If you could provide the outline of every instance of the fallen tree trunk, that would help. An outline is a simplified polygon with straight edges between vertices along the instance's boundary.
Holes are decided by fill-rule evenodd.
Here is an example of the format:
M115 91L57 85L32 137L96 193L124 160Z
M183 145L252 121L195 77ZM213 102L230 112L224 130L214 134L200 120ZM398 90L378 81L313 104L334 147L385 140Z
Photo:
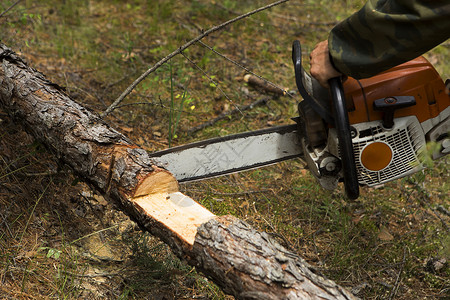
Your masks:
M177 181L142 149L133 144L129 139L110 127L97 115L70 99L60 87L47 80L44 75L31 68L11 50L0 44L0 106L38 140L47 146L61 160L72 168L80 178L91 185L124 212L143 229L158 237L170 246L176 255L185 260L209 277L226 292L240 299L354 299L353 295L333 282L316 275L311 267L300 257L284 248L265 233L258 232L242 221L232 216L217 217L195 201L179 192Z

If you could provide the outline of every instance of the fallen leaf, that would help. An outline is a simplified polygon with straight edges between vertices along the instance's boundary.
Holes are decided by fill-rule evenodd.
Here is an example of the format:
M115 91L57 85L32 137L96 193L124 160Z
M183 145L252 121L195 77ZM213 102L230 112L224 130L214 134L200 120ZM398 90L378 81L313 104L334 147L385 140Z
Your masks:
M382 226L378 235L378 238L381 240L386 241L390 241L394 239L394 238L390 232L389 232L387 228L383 226L383 228Z

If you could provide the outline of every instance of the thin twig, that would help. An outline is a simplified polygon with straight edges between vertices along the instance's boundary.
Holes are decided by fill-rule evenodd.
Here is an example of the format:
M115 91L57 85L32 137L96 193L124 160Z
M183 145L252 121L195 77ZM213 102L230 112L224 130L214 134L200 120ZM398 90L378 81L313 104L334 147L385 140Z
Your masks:
M253 75L262 80L269 85L270 85L280 90L283 94L287 94L289 96L293 98L293 97L294 96L289 93L285 93L285 89L273 83L259 75L253 72L244 66L235 61L220 53L219 52L208 45L201 41L199 41L200 44L207 48L214 53L218 55L228 61L232 63L238 67L243 69L247 72Z
M91 203L90 199L81 193L78 194L83 198L90 208L92 212L99 221L102 227L104 228L106 227L103 221L103 218L97 214L96 210L94 208ZM99 235L102 242L104 242L104 238L103 234L100 233Z
M79 274L67 271L68 270L63 270L63 273L72 276L89 278L102 277L109 277L118 276L122 277L123 275L123 273L122 272L108 273L90 274Z
M134 102L132 103L127 103L118 105L116 108L120 108L128 106L139 105L148 105L159 106L163 108L168 108L168 107L161 104L162 103L146 102Z
M115 108L120 108L128 106L139 105L145 105L158 106L162 108L170 109L170 107L168 107L160 103L148 102L134 102L132 103L127 103L119 105ZM175 108L171 111L179 113L177 112L184 113L190 115L194 115L193 113L187 110L180 110Z
M4 215L0 213L0 217L3 219L0 225L1 227L4 224L7 230L10 235L11 238L15 237L14 236L7 222L9 220L7 219L10 213L10 209L12 205L13 202L11 202L9 206L3 211L5 211L5 215Z
M186 55L185 53L181 52L181 55L186 58L189 62L206 76L210 81L224 96L236 109L243 117L243 114L241 110L239 108L234 102L223 90L220 86L218 82L214 81L214 79L205 71L187 56Z
M50 170L49 171L36 173L25 173L24 175L28 177L32 177L47 176L52 176L60 174L65 172L54 171Z
M450 217L450 211L446 209L446 208L441 205L439 205L436 207L437 211L438 211Z
M267 97L263 98L255 101L248 105L242 106L237 109L234 109L230 111L221 113L217 117L206 122L202 124L192 128L188 130L188 134L191 134L213 125L219 121L224 119L236 113L251 109L256 106L263 105L267 103L271 98Z
M0 14L0 18L13 8L20 2L22 1L20 0L18 0L8 8L6 10Z
M135 74L136 72L136 70L133 70L135 71L131 74L127 74L123 76L119 79L114 82L108 84L103 90L104 92L113 86L114 86L119 83L127 79L131 76Z
M400 283L401 280L400 280L403 270L406 260L406 248L405 246L404 251L403 258L401 266L397 276L396 281L392 290L391 291L389 298L389 300L395 299L394 298L398 290Z
M96 234L103 233L101 232L107 231L111 229L113 229L119 226L121 224L117 224L112 226L111 226L107 228L104 228L100 230L96 231L81 237L71 242L70 241L70 246L71 245L83 239L87 238Z
M272 86L277 92L275 93L279 93L281 94L291 96L289 97L294 98L293 93L288 92L283 88L270 81L263 77L251 71L251 70L232 59L219 52L212 47L200 40L198 43L217 55L238 67L244 70L248 73L251 74L260 79L269 86ZM188 26L184 25L184 27L191 31L195 31L193 29ZM199 29L197 28L197 30L201 30Z
M128 95L132 92L135 87L150 74L156 70L172 58L210 34L223 28L235 22L254 14L270 8L288 1L290 0L281 0L268 5L257 9L243 15L237 17L219 25L212 28L204 32L200 35L193 39L188 42L174 51L158 62L152 67L145 72L140 76L120 95L101 115L103 118L113 111L118 104Z

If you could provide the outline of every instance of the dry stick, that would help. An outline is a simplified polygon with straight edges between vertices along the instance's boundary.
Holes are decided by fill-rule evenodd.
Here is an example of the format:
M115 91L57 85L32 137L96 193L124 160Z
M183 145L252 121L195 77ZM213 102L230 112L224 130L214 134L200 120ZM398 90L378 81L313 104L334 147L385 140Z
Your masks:
M17 1L8 8L3 12L0 14L0 18L4 16L2 15L4 15L9 11L20 2L22 1L20 0Z
M223 28L230 24L249 16L262 11L283 3L290 0L281 0L268 5L257 9L228 21L212 28L204 32L200 35L193 39L188 42L174 51L158 62L152 67L145 72L140 76L120 95L101 115L101 117L105 117L114 110L119 103L128 95L129 95L136 86L150 74L156 70L172 58L210 34Z
M442 213L450 217L450 211L446 209L446 208L441 205L440 205L436 207L437 210Z
M215 118L208 121L202 124L192 128L188 130L188 134L191 134L213 125L219 121L224 119L236 113L251 109L256 106L265 104L272 98L266 97L255 101L248 105L242 106L231 111L222 113Z
M396 281L392 290L391 291L389 298L389 300L393 300L396 295L400 284L400 280L403 270L406 260L406 247L404 247L404 251L402 264L401 264L399 272L397 276Z
M289 95L291 94L286 90L280 90L279 88L275 88L259 78L255 76L250 74L246 74L243 78L244 82L245 82L250 86L256 87L255 88L263 91L269 93L277 94L278 95L283 96L287 94L293 98L293 95Z

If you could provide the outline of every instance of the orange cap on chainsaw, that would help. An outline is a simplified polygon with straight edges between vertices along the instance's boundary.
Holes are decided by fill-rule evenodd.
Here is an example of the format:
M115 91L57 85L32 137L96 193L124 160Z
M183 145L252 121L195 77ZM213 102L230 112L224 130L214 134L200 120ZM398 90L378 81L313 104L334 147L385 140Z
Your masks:
M392 160L393 156L393 152L390 146L384 142L376 141L369 144L365 146L361 152L360 159L363 166L367 169L371 171L380 171L384 169L389 165Z

